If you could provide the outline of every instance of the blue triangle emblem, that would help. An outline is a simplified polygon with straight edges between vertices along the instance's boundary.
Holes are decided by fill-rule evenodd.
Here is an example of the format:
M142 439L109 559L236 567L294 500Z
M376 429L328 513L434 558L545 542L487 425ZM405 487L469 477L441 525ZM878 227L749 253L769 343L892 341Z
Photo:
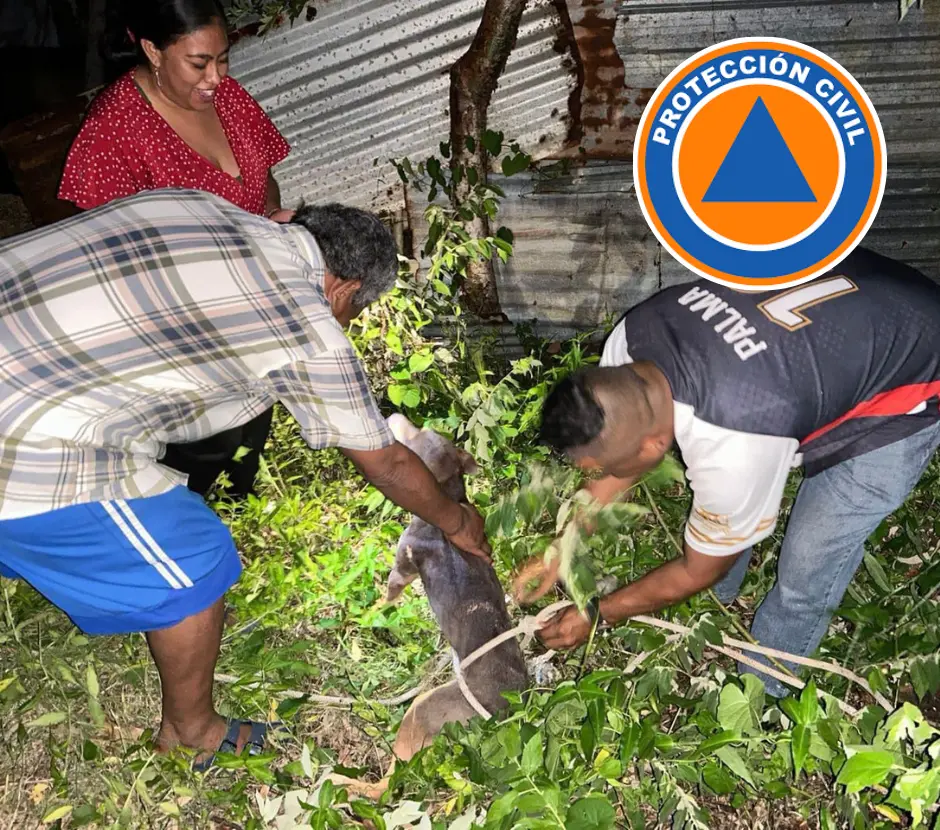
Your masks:
M705 194L703 202L749 203L762 202L815 202L816 198L773 119L764 101L758 97Z

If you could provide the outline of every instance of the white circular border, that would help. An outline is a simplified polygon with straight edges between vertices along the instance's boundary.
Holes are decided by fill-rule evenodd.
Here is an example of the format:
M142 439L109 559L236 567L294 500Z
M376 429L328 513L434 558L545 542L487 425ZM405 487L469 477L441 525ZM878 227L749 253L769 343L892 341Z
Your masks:
M682 265L700 277L736 290L755 292L791 288L810 281L835 267L853 251L865 237L878 214L885 190L887 169L887 150L880 119L869 97L853 76L839 63L821 51L802 43L788 39L767 36L729 39L697 52L678 65L659 85L641 117L636 134L641 137L648 122L657 111L652 105L662 89L666 87L691 64L709 54L729 46L740 46L767 43L797 48L819 58L828 65L836 67L842 72L857 95L867 106L875 124L880 142L882 167L876 202L871 214L852 245L844 252L825 266L804 277L787 282L768 285L742 283L721 279L689 262L664 238L651 220L649 208L637 183L636 177L639 166L639 150L641 142L635 140L633 154L634 188L641 210L651 231L667 251ZM762 278L740 278L757 280Z
M744 79L721 87L711 92L696 104L683 122L675 139L672 164L673 182L679 199L687 214L701 230L713 239L727 246L746 251L772 251L787 247L803 240L817 230L830 216L842 193L846 170L844 140L834 120L821 103L800 87L774 79ZM838 153L839 169L835 190L825 210L813 223L798 234L781 242L761 244L742 243L723 236L712 229L693 211L684 192L679 174L679 157L683 139L691 122L707 103L728 90L740 87L760 85L782 88L799 95L809 102L822 114L835 138Z

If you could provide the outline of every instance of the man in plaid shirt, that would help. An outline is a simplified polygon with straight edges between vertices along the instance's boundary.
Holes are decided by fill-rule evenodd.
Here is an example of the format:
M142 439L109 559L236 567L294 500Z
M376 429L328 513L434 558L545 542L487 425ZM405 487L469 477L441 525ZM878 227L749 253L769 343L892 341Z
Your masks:
M374 215L342 206L302 207L287 225L246 213L215 195L185 189L140 193L0 244L0 574L25 579L89 634L146 633L164 688L160 747L181 745L210 751L200 764L205 769L217 749L261 751L265 725L221 718L212 706L213 673L221 641L224 593L238 578L242 569L230 532L177 472L159 463L166 444L196 441L247 422L279 400L296 419L311 448L338 447L387 498L442 529L460 549L486 557L489 552L480 515L470 506L449 500L419 458L395 441L371 394L364 370L343 330L360 311L393 285L398 265L393 237Z

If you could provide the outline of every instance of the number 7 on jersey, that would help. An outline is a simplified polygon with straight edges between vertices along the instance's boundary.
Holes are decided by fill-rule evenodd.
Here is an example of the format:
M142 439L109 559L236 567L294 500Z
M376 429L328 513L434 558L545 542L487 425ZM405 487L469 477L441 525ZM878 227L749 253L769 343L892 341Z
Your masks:
M774 296L762 302L757 306L769 320L790 331L795 331L811 324L812 320L802 313L806 309L837 297L858 291L857 285L843 275L811 282Z

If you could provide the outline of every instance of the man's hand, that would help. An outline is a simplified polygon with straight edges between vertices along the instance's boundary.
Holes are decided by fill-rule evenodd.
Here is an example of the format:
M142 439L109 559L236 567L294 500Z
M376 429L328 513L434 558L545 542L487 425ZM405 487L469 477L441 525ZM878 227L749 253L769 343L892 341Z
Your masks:
M445 535L451 543L461 550L465 551L490 562L491 548L485 536L484 520L474 507L466 503L461 503L460 506L463 519L461 524L456 532Z
M579 645L587 640L591 630L591 623L579 612L575 606L570 606L554 616L550 621L541 628L537 634L538 639L547 647L553 649L570 649Z
M556 556L546 565L543 556L530 558L519 572L513 582L513 594L517 604L526 605L535 602L549 592L559 580L560 559ZM612 476L605 476L599 479L589 481L582 489L603 506L621 498L635 483L635 479L625 479ZM578 520L583 531L588 534L592 534L594 529L592 520L582 518ZM537 579L537 586L527 591L527 584Z
M484 520L470 504L455 502L444 493L430 471L417 455L401 443L397 442L381 450L369 451L342 450L344 454L351 460L369 481L394 503L440 529L455 546L490 563L491 550L484 533Z
M604 506L620 499L635 483L635 479L625 479L608 475L601 478L589 481L583 488L590 496Z
M604 597L599 606L601 619L613 626L637 615L654 613L676 604L712 586L728 572L740 555L711 556L692 550L686 543L683 556L661 565L637 580ZM586 640L591 626L572 606L541 628L538 635L545 645L555 649L573 648Z

